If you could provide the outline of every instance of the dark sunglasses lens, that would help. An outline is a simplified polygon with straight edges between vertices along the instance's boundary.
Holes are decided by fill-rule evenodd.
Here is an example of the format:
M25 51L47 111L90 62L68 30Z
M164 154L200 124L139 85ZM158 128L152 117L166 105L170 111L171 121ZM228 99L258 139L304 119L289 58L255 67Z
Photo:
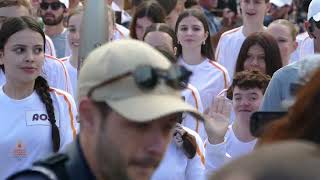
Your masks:
M49 3L45 3L44 2L40 3L40 8L44 10L47 10L49 6Z
M186 69L185 67L181 66L173 66L173 67L169 69L168 74L168 78L167 83L171 86L176 89L182 89L186 88L187 85L189 81L189 77L191 76L192 72Z
M53 2L55 3L51 3L51 6L52 10L58 10L61 6L62 4L59 2Z
M157 75L155 71L152 67L143 66L138 68L137 68L135 72L134 73L134 77L137 84L141 89L151 89L155 87L157 83L158 80Z

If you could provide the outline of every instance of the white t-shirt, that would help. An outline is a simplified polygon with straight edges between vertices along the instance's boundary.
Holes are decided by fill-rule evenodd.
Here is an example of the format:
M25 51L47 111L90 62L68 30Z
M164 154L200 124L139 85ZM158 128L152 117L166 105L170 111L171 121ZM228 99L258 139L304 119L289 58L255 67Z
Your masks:
M54 45L50 37L46 35L45 36L46 40L45 49L45 54L49 55L50 56L56 57L56 53Z
M60 59L65 65L69 75L72 87L74 98L76 98L77 94L77 83L78 79L77 77L78 73L77 72L77 68L75 68L71 65L70 60L71 56L67 57L62 59Z
M209 59L205 59L202 63L196 65L192 65L186 64L182 58L180 56L179 60L179 64L185 66L188 70L192 71L192 75L190 78L189 83L196 87L198 90L200 94L201 100L203 104L204 109L206 109L211 106L213 98L224 89L228 88L228 85L230 81L228 74L225 68L218 63L210 60Z
M256 142L256 140L255 140L248 142L243 142L238 139L235 135L233 129L231 124L224 138L224 143L212 145L207 141L205 146L206 150L205 149L206 155L205 154L206 159L206 171L208 175L212 174L215 171L221 167L227 162L231 160L230 159L239 157L246 154L250 152L254 149Z
M47 55L45 55L45 59L43 67L42 75L48 82L49 86L55 88L63 90L71 94L73 94L73 92L70 77L68 73L67 69L62 61L54 57ZM0 73L0 85L4 84L5 80L5 77L2 71Z
M44 105L35 91L29 96L20 100L16 100L9 97L3 92L3 85L0 88L0 119L2 123L0 130L0 163L0 179L4 179L13 173L26 168L31 165L34 161L47 156L53 153L51 133L52 127L49 121L47 120L48 116ZM50 94L52 98L57 126L58 126L60 134L60 151L68 144L75 139L78 128L78 124L76 121L77 110L75 104L71 95L63 91L51 88L50 89Z
M315 54L314 47L314 39L313 39L308 36L306 37L302 40L301 45L299 43L299 60L300 60L306 56L310 55Z
M204 162L205 164L204 149L203 142L197 133L188 128L183 127L187 132L195 137L197 142L198 148L196 155L192 159L188 159L181 148L176 145L173 139L169 145L163 158L159 166L152 176L151 180L205 180L205 169Z
M296 50L291 54L290 59L290 63L296 62L296 61L300 60L300 50L301 44L305 39L309 37L308 33L306 32L299 34L296 36L296 41L298 44L298 46Z
M236 28L228 31L222 34L217 46L215 54L215 57L217 61L218 62L227 69L228 73L231 79L234 75L235 67L238 56L242 45L246 38L242 31L243 31L243 26L240 27Z
M51 56L45 55L45 59L43 67L43 75L47 80L49 84L50 87L52 87L63 90L71 94L73 94L73 92L70 77L68 73L67 69L62 61L56 58Z
M204 110L203 106L199 92L196 87L195 87L189 83L186 89L181 92L183 93L181 93L187 103L192 105L194 107L200 112L204 112ZM182 125L191 129L199 134L202 140L205 140L207 137L206 132L204 128L203 122L200 120L195 118L191 115L187 113L185 113L184 115L183 113L183 118Z

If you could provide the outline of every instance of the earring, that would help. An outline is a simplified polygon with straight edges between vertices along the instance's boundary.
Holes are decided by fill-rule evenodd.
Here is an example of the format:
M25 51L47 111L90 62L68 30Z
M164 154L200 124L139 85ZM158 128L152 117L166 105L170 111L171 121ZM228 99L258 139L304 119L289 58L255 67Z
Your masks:
M205 45L205 41L203 41L202 44Z

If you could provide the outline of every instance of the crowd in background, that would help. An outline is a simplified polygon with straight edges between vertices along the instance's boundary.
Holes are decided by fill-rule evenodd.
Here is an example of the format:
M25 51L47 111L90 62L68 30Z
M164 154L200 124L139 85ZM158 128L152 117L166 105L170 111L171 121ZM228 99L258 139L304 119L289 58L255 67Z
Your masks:
M319 151L320 136L318 132L320 96L320 54L320 11L320 0L104 0L105 44L90 53L83 66L80 62L81 41L83 29L92 28L89 24L100 24L94 19L86 20L88 6L91 0L0 0L0 120L3 124L0 129L0 180L29 167L35 162L45 158L54 153L63 153L71 143L75 145L89 173L88 177L98 178L171 180L216 179L258 180L271 179L320 179L320 174L316 169L320 162ZM102 138L104 123L96 120L97 114L113 119L125 119L132 124L121 124L106 136L106 143ZM182 98L186 106L169 98L160 98L156 95L172 93ZM151 139L160 127L165 143ZM133 76L134 81L122 80L128 76ZM145 99L136 100L144 94L150 95ZM161 80L165 81L166 86L159 85ZM160 69L166 67L171 67L165 72ZM158 92L151 96L150 90ZM122 98L129 100L124 105ZM155 102L162 102L157 106L153 106ZM162 124L154 119L162 119ZM147 167L152 170L140 170Z

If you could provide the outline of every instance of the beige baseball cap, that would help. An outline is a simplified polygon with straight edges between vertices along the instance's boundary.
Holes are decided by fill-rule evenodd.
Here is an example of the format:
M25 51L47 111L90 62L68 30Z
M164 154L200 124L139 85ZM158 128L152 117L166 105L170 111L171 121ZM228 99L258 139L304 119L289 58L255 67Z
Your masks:
M180 90L175 89L168 85L161 78L153 89L143 90L137 84L132 75L127 76L116 80L111 83L95 89L91 94L91 98L95 101L104 101L115 111L127 119L137 122L147 122L171 114L181 112L189 112L197 118L203 119L200 113L192 106L184 102L180 95ZM78 92L79 100L84 97L87 97L88 93L92 88L108 80L113 79L129 72L133 72L138 67L143 65L164 70L168 70L172 65L165 57L156 50L147 44L143 42L135 40L121 40L109 43L108 43L98 48L91 52L85 61L79 73Z

